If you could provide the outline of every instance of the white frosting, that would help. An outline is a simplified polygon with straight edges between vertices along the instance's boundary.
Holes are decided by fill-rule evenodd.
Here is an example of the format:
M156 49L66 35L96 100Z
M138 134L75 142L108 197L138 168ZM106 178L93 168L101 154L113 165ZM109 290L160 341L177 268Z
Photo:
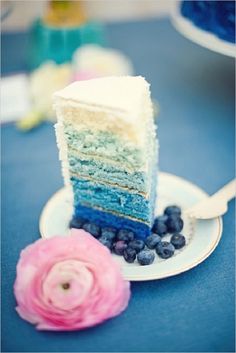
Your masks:
M85 81L78 81L55 93L54 96L54 106L58 117L60 116L62 121L71 123L78 129L90 128L96 130L110 131L142 148L147 144L147 130L152 130L155 136L155 129L153 123L153 110L150 95L149 85L141 75L136 77L128 76L119 76L115 77L107 77Z
M129 121L130 123L135 122L140 119L140 111L142 108L143 96L149 92L149 85L142 76L112 76L110 77L99 78L85 81L77 81L71 84L62 90L58 91L54 95L55 102L57 103L57 98L64 100L69 100L88 107L93 110L103 110L114 111L124 119Z

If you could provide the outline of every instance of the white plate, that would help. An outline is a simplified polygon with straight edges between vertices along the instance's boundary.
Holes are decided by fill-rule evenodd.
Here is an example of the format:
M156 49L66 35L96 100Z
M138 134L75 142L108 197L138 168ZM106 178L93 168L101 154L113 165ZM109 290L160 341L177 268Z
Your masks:
M173 4L173 8L171 16L172 23L177 30L183 35L194 42L204 47L216 52L232 57L236 57L236 49L234 44L223 40L219 38L215 35L211 33L201 29L193 24L191 21L181 15L180 8L180 3L181 2L177 1Z
M222 222L221 218L194 222L188 218L184 218L184 228L182 232L186 237L187 243L185 247L177 251L171 259L163 260L156 256L154 263L148 266L141 266L136 262L132 264L126 263L124 259L116 255L113 255L116 260L121 263L123 274L127 280L140 281L164 278L178 274L188 270L194 267L206 259L214 250L219 242L222 232ZM160 214L166 205L175 204L180 206L184 209L192 205L203 198L208 196L204 191L193 184L181 178L171 174L163 173L159 173L158 180L158 206L155 214ZM45 206L41 214L39 226L42 237L49 238L55 235L65 235L69 233L68 225L73 211L72 203L65 188L64 188L55 193ZM168 235L163 239L169 239Z

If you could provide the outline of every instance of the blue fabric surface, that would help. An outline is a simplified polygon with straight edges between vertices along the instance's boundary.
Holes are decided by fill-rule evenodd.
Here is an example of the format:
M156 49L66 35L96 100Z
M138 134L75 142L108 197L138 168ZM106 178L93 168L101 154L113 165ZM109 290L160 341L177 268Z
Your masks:
M2 128L2 351L61 352L117 351L200 352L234 351L234 202L230 201L228 213L223 217L224 227L222 240L213 254L204 262L190 271L174 277L156 281L132 283L132 296L128 309L120 316L92 329L72 333L38 332L31 325L19 318L14 309L15 303L12 289L15 276L15 267L21 250L39 237L38 223L41 210L48 199L62 184L56 144L52 125L46 124L27 134L19 133L12 124ZM137 73L143 75L151 84L153 98L159 99L160 107L159 125L160 153L160 166L161 170L173 173L194 182L211 194L234 177L234 64L233 59L216 54L198 46L184 38L173 29L167 20L154 20L150 21L127 23L119 23L107 26L111 45L126 52L132 59ZM9 72L9 68L22 70L25 64L21 58L22 66L16 66L17 53L20 49L20 36L6 35L2 42L2 72ZM27 43L26 37L22 35L22 42ZM14 53L14 57L9 55L10 51Z

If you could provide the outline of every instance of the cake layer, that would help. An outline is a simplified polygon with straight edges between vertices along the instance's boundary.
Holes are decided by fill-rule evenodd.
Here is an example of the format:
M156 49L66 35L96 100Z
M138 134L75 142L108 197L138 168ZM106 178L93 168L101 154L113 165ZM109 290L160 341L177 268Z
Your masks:
M150 97L149 85L143 77L109 77L73 83L62 90L54 93L54 105L57 115L59 121L70 123L76 128L85 128L113 132L123 138L133 142L138 146L146 146L147 140L147 136L146 132L148 131L155 136L152 105Z
M128 76L111 76L85 81L76 81L53 95L56 100L57 98L77 102L83 105L97 110L117 112L121 117L121 119L129 121L133 124L138 124L140 117L139 113L143 105L143 98L150 95L149 90L149 85L143 77L139 76L134 77ZM112 119L111 115L107 120Z
M69 148L74 151L78 151L80 154L85 155L100 157L115 162L123 164L128 164L128 169L139 168L143 168L146 164L146 156L147 152L146 149L142 149L138 148L133 144L126 140L120 138L114 133L107 131L99 131L88 129L77 130L70 124L64 124L64 131L66 140Z
M70 154L68 157L70 167L69 168L71 175L76 177L95 181L99 181L103 183L108 183L109 185L118 186L126 189L128 188L137 192L138 193L147 194L150 190L150 176L146 173L141 171L130 173L125 170L121 167L121 168L114 166L109 163L105 163L100 161L96 159L82 160Z
M83 205L78 204L74 210L74 217L81 217L97 224L102 227L113 227L119 229L129 229L135 233L136 238L143 239L150 234L151 230L149 226L144 223L132 220L121 216L117 216L111 213L102 211L94 208L87 207Z
M152 193L149 198L145 198L145 197L139 194L126 191L117 187L113 187L96 182L79 179L72 177L71 180L73 188L74 194L74 205L81 204L85 204L91 207L99 207L107 211L111 211L119 214L128 216L147 223L149 225L151 225L153 219L154 207L154 197Z

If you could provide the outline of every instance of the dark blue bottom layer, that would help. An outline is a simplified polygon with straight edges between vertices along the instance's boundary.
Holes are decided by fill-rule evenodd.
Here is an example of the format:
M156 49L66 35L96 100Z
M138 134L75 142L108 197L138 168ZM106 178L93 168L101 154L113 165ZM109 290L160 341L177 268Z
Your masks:
M136 238L143 239L150 234L150 227L143 223L130 220L126 218L116 216L112 214L90 208L82 205L78 205L75 209L75 217L81 217L85 219L95 223L102 227L110 226L119 229L123 228L131 230L136 234Z

